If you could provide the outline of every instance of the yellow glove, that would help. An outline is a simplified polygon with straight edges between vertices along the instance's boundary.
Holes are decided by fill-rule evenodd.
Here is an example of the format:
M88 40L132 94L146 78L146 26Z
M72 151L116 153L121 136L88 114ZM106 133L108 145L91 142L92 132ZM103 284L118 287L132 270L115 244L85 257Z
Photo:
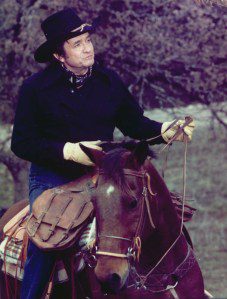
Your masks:
M96 141L85 141L76 143L72 143L68 142L64 145L63 151L63 155L65 160L69 160L85 165L90 166L94 166L94 164L90 159L84 152L81 148L79 144L81 144L89 148L91 148L102 151L102 148L97 145L101 143L101 141L100 140Z
M164 140L168 143L168 142L176 133L180 126L181 127L185 122L185 120L179 120L174 126L169 129L167 128L176 120L169 122L165 122L162 124L161 131L162 136ZM182 134L181 134L174 140L179 141L184 141L184 138L187 138L189 142L190 141L191 141L194 128L195 128L195 124L194 119L190 124L184 127Z

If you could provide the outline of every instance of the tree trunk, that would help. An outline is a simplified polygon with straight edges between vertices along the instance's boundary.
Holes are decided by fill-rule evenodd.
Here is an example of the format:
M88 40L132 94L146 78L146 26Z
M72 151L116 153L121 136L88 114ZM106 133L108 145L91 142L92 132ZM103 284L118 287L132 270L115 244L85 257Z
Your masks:
M14 203L26 198L28 198L28 163L24 161L21 163L20 161L19 165L20 167L17 172L11 172L13 178L14 184Z
M28 167L29 163L15 156L10 149L10 142L11 138L12 128L11 126L2 126L0 132L0 138L1 136L0 143L0 163L4 164L7 168L11 174L13 179L14 185L14 193L13 202L17 202L23 199L28 198Z
M13 179L14 185L14 191L13 202L17 202L23 199L28 198L28 165L29 163L20 159L15 156L12 152L4 153L0 150L0 162L2 162L7 168L11 174Z

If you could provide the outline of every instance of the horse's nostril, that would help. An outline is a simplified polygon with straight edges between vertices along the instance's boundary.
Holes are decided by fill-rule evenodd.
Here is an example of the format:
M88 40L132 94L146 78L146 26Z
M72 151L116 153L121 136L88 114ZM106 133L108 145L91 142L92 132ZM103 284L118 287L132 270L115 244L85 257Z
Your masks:
M109 275L107 280L103 281L100 281L102 292L105 293L115 294L119 292L121 288L121 276L116 273L114 273Z
M119 284L121 280L120 276L116 273L114 273L112 274L110 279L112 283L117 284Z

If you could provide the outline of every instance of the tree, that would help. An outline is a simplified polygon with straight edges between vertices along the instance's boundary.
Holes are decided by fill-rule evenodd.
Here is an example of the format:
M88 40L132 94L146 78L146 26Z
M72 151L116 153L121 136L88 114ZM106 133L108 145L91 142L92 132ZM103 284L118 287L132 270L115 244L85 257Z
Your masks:
M2 18L1 33L4 37L1 41L1 50L0 54L2 67L0 71L2 80L0 90L0 114L1 122L9 125L13 123L13 118L17 100L18 89L24 78L46 66L37 64L34 60L32 54L37 47L45 40L40 28L40 22L49 15L67 6L75 6L81 18L88 22L94 19L97 26L96 33L93 38L97 55L106 65L116 70L128 86L130 90L144 107L171 107L197 102L205 104L211 109L214 118L225 126L226 111L224 106L215 103L223 103L226 87L225 51L226 47L225 30L225 7L218 5L196 5L194 0L181 0L177 1L159 0L85 0L59 0L47 2L43 0L2 0L0 14ZM0 151L0 162L5 164L15 177L15 182L21 181L16 176L14 169L24 168L24 163L20 164L10 156L9 160L14 165L6 164L6 154L3 147Z
M12 126L2 126L0 132L0 161L5 165L12 176L14 185L14 197L13 201L16 202L22 199L27 197L27 180L28 164L27 162L16 157L10 150L10 143L12 131Z

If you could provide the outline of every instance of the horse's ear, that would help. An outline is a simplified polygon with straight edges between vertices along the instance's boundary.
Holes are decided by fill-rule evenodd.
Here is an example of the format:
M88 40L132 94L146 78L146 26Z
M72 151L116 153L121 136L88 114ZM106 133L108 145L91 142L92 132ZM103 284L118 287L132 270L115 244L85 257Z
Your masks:
M138 166L142 166L144 163L146 159L149 154L149 147L147 142L146 141L142 141L138 143L132 153L132 158L133 156L134 162L135 160Z
M79 144L81 148L84 152L90 159L95 165L100 166L101 164L101 162L105 156L106 155L104 151L99 150L92 148L87 147L84 145L80 143L81 144Z

